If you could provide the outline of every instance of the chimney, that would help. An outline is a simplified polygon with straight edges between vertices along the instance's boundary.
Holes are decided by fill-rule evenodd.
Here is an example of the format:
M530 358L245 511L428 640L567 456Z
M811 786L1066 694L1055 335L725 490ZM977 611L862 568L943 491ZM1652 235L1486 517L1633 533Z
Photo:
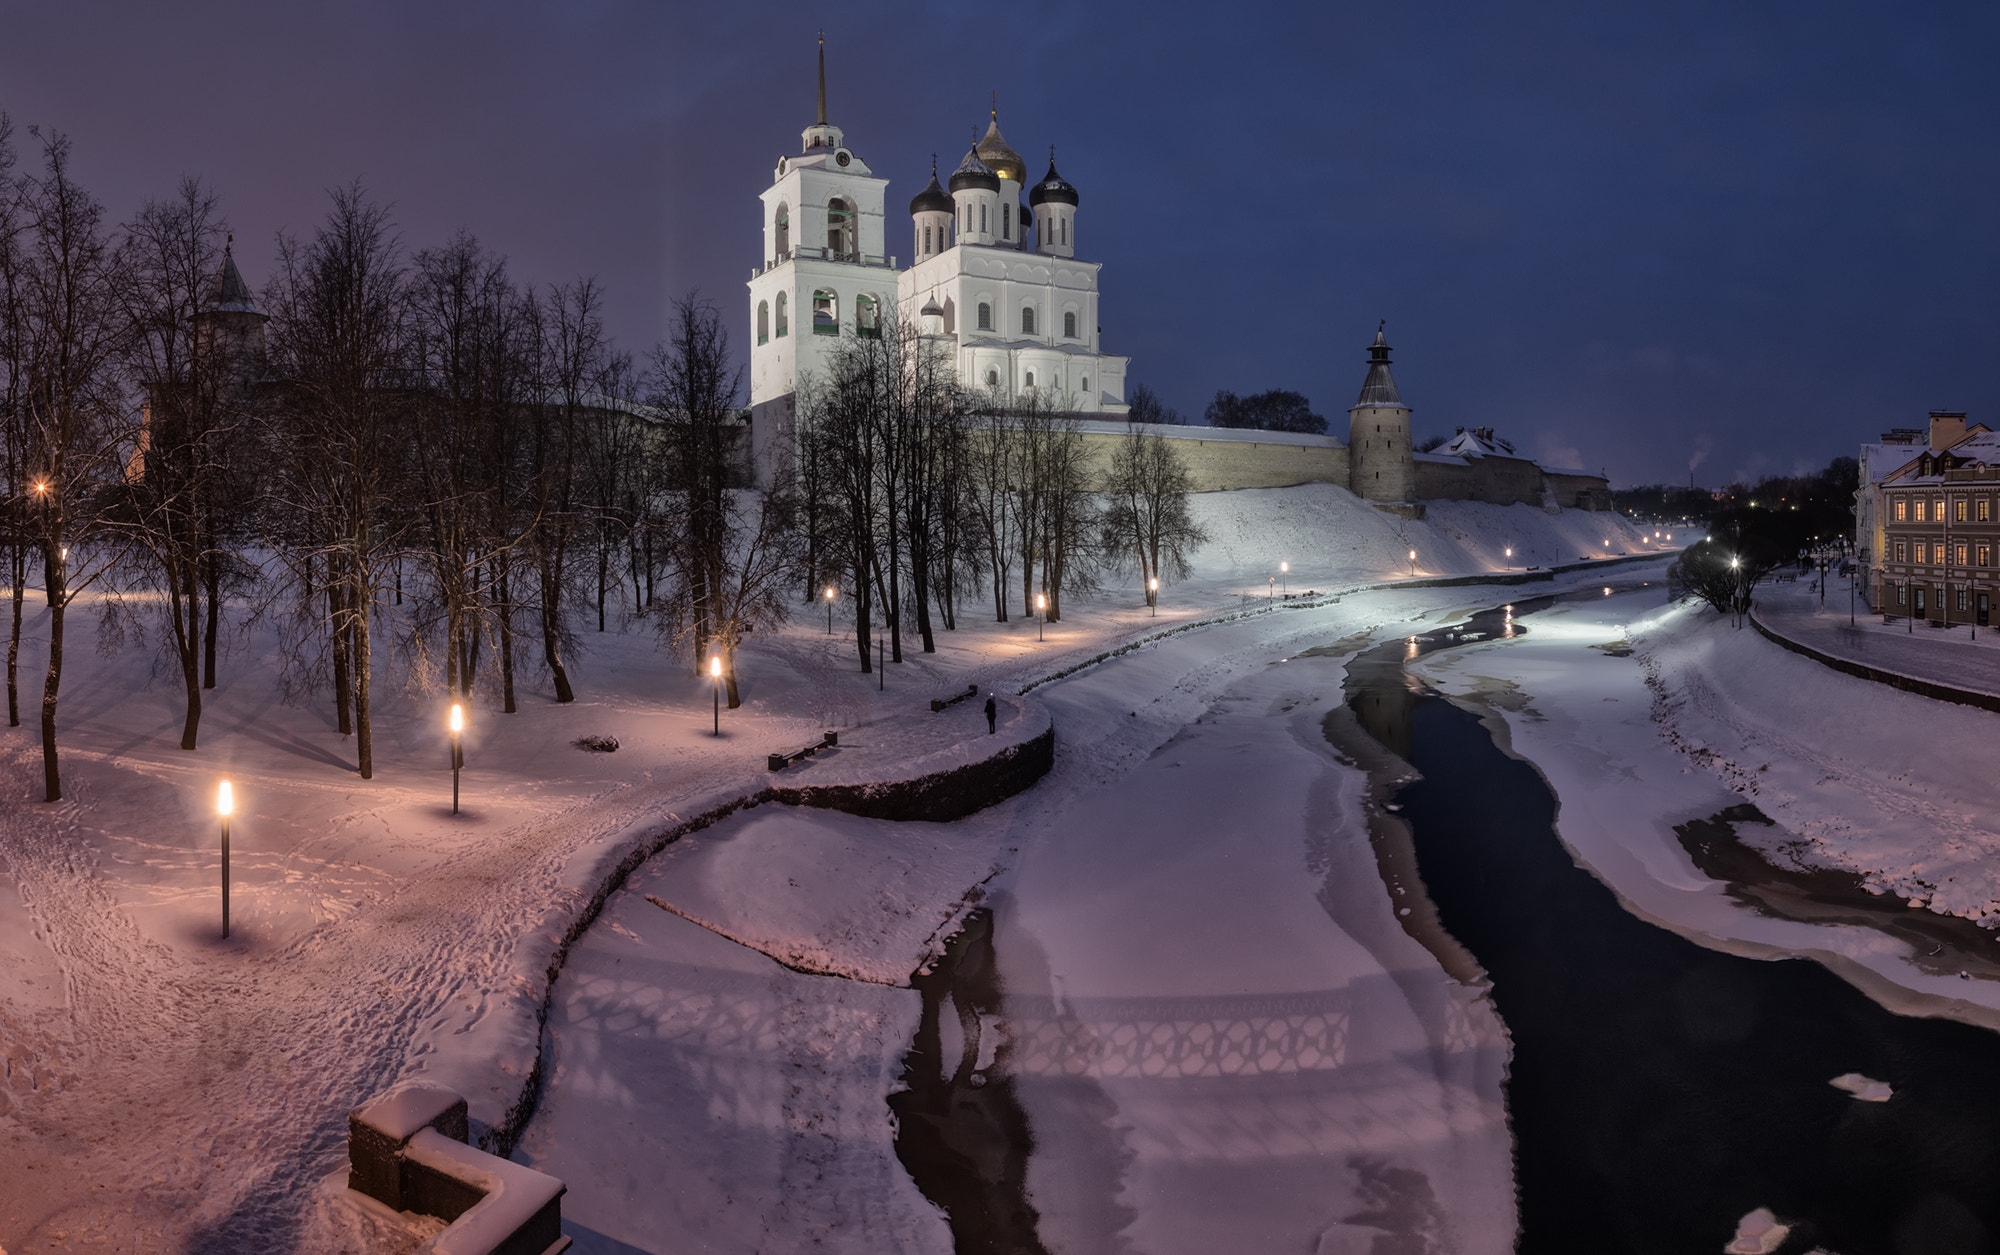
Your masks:
M1963 440L1966 434L1966 416L1964 412L1944 411L1930 411L1929 418L1930 429L1929 446L1933 452L1945 450Z

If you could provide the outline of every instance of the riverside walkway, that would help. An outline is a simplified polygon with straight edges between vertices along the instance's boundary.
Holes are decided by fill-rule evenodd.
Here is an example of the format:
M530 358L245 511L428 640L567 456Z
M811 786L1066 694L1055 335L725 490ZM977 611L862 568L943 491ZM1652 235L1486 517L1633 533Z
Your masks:
M1898 618L1887 623L1857 602L1850 624L1847 588L1837 579L1829 585L1825 611L1809 583L1770 586L1758 592L1751 623L1768 638L1840 670L1934 698L2000 711L2000 627L1978 628L1962 622L1945 629Z

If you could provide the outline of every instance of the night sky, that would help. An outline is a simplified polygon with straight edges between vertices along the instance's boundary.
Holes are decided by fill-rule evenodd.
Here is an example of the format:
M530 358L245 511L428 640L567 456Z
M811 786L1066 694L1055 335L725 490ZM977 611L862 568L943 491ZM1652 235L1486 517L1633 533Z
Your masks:
M608 286L611 329L635 351L660 335L669 298L696 287L723 305L745 345L745 281L760 252L757 195L813 116L815 31L827 30L830 118L889 187L890 251L909 252L908 202L927 179L930 153L954 166L997 90L1004 133L1039 178L1050 143L1080 194L1079 255L1104 262L1103 343L1170 404L1196 416L1216 389L1303 391L1342 437L1376 322L1384 317L1418 436L1492 424L1533 457L1608 471L1615 483L1727 479L1811 468L1933 408L1957 408L2000 428L1996 198L2000 177L2000 7L1811 3L1476 3L819 5L662 3L236 5L175 3L0 5L0 110L72 136L77 174L120 219L193 173L219 190L252 286L269 277L274 233L310 230L331 186L356 179L392 206L406 245L420 248L466 226L535 283L594 273Z

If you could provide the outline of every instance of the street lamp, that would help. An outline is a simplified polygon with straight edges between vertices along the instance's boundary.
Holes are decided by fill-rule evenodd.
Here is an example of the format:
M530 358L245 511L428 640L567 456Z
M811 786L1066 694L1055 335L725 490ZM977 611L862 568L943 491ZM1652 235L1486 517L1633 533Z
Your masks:
M458 814L460 807L460 774L463 764L462 733L464 728L464 715L462 705L454 702L449 711L449 725L453 791L452 814Z
M226 779L219 784L217 811L220 818L221 844L221 878L222 938L226 940L229 936L229 903L230 881L229 865L230 845L230 818L234 810L232 786Z
M1151 577L1148 582L1149 604L1152 609L1152 617L1157 617L1157 596L1159 584L1157 577Z
M1036 605L1038 628L1038 642L1044 640L1043 625L1045 617L1046 601L1045 595L1038 593L1036 597Z
M1512 561L1513 551L1511 546L1504 548L1504 553L1506 560L1507 567L1511 569Z
M1288 588L1288 576L1289 566L1288 562L1281 562L1280 566L1281 576L1281 582L1284 586L1283 589L1289 597Z
M1408 559L1410 564L1412 577L1417 573L1417 551L1413 548L1408 551Z
M712 682L714 705L714 725L712 734L719 737L719 708L722 666L719 656L712 656L710 662L710 674Z
M1267 577L1267 603L1274 601L1275 591L1277 582L1276 577Z
M831 636L833 604L836 596L835 587L828 586L824 591L827 613L827 635Z

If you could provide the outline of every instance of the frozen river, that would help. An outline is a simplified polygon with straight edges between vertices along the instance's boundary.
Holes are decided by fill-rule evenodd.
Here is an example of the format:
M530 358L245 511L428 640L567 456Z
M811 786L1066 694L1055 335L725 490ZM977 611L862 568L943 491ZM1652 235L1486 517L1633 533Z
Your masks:
M656 858L612 904L565 970L550 1025L552 1084L519 1154L571 1183L565 1209L580 1250L1038 1251L1499 1251L1519 1249L1719 1249L1751 1208L1769 1206L1842 1252L1979 1249L1994 1224L2000 1036L1954 1022L1893 1015L1859 988L1913 1011L1938 1004L1902 943L1864 916L1816 924L1772 919L1695 870L1673 832L1742 800L1667 752L1611 761L1604 730L1646 724L1646 692L1624 626L1660 609L1658 587L1465 619L1410 597L1406 635L1355 635L1353 617L1303 614L1288 640L1219 628L1174 639L1043 689L1063 739L1057 772L1030 793L956 825L900 825L768 806L732 819ZM951 913L959 940L912 976L937 943L919 907L952 884L980 886ZM1892 1082L1889 1103L1859 1103L1827 1082L1850 1070Z

